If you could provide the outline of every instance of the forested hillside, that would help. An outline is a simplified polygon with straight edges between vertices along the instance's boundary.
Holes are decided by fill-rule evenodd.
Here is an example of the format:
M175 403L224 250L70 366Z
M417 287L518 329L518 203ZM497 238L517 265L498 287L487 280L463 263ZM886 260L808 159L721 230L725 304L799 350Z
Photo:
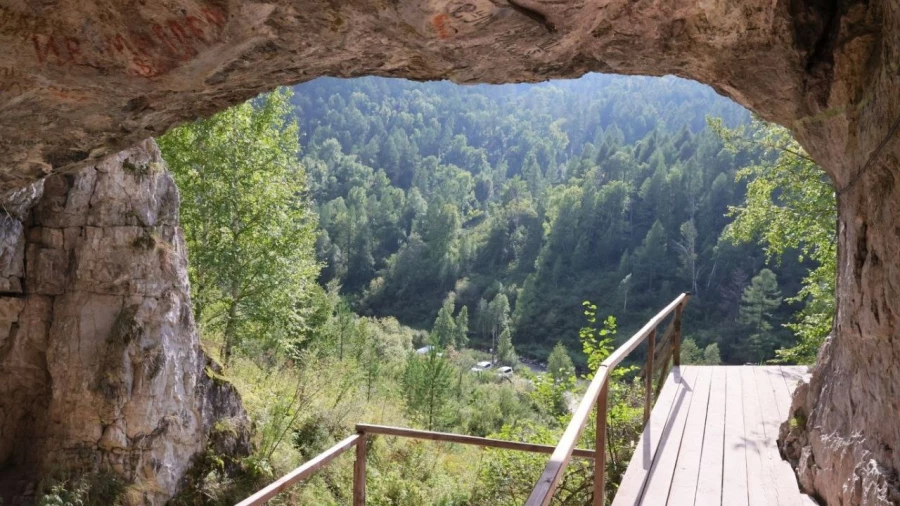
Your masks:
M728 208L743 203L746 183L735 181L736 171L754 161L755 150L725 149L721 138L707 126L707 116L719 118L732 127L750 122L748 112L704 86L676 78L645 78L591 75L578 80L531 85L463 86L367 78L352 80L321 79L295 87L294 101L311 197L320 219L315 251L323 265L320 282L338 284L360 314L397 317L404 324L430 330L444 302L452 315L465 311L472 345L486 350L497 343L496 306L509 306L512 341L519 353L543 360L558 340L575 351L583 300L596 302L599 315L615 314L626 335L681 291L693 292L685 332L702 350L715 343L725 363L759 362L773 358L775 349L793 344L792 335L781 326L797 308L782 302L781 294L796 294L807 266L798 265L795 255L784 255L780 264L767 266L762 248L749 242L737 245L719 239L730 220Z

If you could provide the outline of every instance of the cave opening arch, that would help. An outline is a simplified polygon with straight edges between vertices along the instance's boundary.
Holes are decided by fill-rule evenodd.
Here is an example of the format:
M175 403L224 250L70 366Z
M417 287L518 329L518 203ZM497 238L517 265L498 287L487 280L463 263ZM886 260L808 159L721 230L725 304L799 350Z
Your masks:
M900 388L900 188L900 144L895 135L900 115L900 2L720 1L663 2L619 0L354 0L342 3L320 0L279 0L261 4L238 0L176 0L163 4L138 1L85 0L67 5L56 2L0 3L0 148L0 194L10 210L30 186L52 174L70 174L131 147L180 123L210 114L278 85L298 83L321 75L342 76L380 75L422 80L447 78L456 82L522 82L578 76L591 71L622 74L675 75L705 83L765 118L788 127L838 187L838 304L832 338L824 348L810 385L801 390L794 404L807 422L794 440L793 458L803 485L831 504L889 504L896 500L900 434L900 404L895 400Z

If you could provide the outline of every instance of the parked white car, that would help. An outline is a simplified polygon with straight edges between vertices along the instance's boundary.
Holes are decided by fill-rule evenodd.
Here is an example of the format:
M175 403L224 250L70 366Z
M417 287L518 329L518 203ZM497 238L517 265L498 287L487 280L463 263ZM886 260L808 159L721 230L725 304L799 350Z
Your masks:
M513 370L512 367L506 366L502 366L497 369L497 376L500 377L509 377L513 374Z
M483 372L492 368L493 366L492 362L488 361L482 361L475 364L471 369L472 372Z

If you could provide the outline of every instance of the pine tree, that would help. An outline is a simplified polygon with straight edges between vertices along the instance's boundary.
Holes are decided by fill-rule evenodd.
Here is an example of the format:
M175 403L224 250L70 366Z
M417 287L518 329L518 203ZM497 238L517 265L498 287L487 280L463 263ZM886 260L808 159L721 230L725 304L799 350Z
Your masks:
M722 363L718 345L717 343L712 343L705 348L703 352L703 363L706 365L719 365Z
M773 312L780 307L782 300L776 277L772 271L764 268L757 275L753 277L750 284L743 292L739 317L739 322L747 327L751 331L746 344L750 357L756 362L762 362L775 346L775 337L772 333L772 326Z
M454 340L454 344L457 349L463 349L468 343L468 321L469 323L468 307L464 305L461 309L456 318L456 336Z
M489 306L489 312L491 316L492 357L492 361L496 361L498 353L498 339L502 333L508 329L509 321L510 305L508 299L504 293L498 293L491 302Z
M431 334L431 342L438 347L443 348L455 343L457 338L457 325L454 320L453 315L455 300L455 295L451 292L445 299L434 323Z
M432 430L449 398L449 394L451 390L453 375L452 367L448 361L439 355L436 348L432 349L426 356L411 355L408 360L402 378L402 382L406 399L407 409L423 422L428 430Z
M353 336L355 328L355 322L356 316L351 309L348 303L342 300L337 305L335 309L334 326L334 331L336 336L339 360L343 360L345 347L350 341Z
M477 311L477 329L482 338L486 338L490 334L491 326L491 316L488 302L483 298L478 300Z
M681 345L681 361L683 364L694 365L698 365L703 363L703 354L693 339L685 339Z
M675 243L677 247L682 266L683 272L691 279L692 292L695 296L698 295L698 285L699 271L697 265L698 256L696 250L697 230L692 219L683 223L680 227L681 241Z
M557 383L565 380L575 374L574 365L565 347L561 342L557 342L550 354L548 358L547 368L549 373Z
M371 395L379 377L381 370L383 359L382 352L375 332L370 330L368 321L365 319L361 319L357 327L357 331L359 342L358 361L363 371L363 375L366 385L366 397L367 401L371 399Z
M666 234L661 222L657 220L650 229L641 245L636 252L635 262L639 268L638 272L648 288L652 290L653 284L657 277L657 273L665 271L667 246L666 243Z
M497 362L500 364L510 366L514 365L518 360L518 358L513 345L511 334L508 328L504 329L499 338L497 354Z

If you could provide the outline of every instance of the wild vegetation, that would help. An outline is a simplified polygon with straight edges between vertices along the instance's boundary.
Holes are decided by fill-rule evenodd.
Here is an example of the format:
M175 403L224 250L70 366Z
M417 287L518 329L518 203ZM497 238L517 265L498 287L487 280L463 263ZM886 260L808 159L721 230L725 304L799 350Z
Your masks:
M783 130L751 121L745 111L701 86L681 80L590 76L571 82L493 87L364 79L345 81L325 79L277 91L169 133L158 141L182 193L182 222L189 251L194 315L206 350L224 364L224 377L239 389L255 429L252 455L236 458L210 448L198 461L175 505L230 505L349 435L357 422L406 426L555 445L586 382L619 341L679 293L690 290L682 352L683 363L812 362L833 315L834 235L833 194L816 168ZM369 450L368 505L521 505L546 461L544 456L378 436ZM609 394L607 488L614 493L641 429L643 388L635 367L617 368ZM272 504L349 504L353 458L341 457L304 484L281 495ZM70 504L128 504L122 485L97 487L83 479L45 486L43 505ZM591 498L592 463L575 460L566 474L555 504L584 504ZM592 447L594 422L588 424L581 447ZM514 374L496 374L500 365L514 367ZM233 430L225 420L216 430L226 435Z

